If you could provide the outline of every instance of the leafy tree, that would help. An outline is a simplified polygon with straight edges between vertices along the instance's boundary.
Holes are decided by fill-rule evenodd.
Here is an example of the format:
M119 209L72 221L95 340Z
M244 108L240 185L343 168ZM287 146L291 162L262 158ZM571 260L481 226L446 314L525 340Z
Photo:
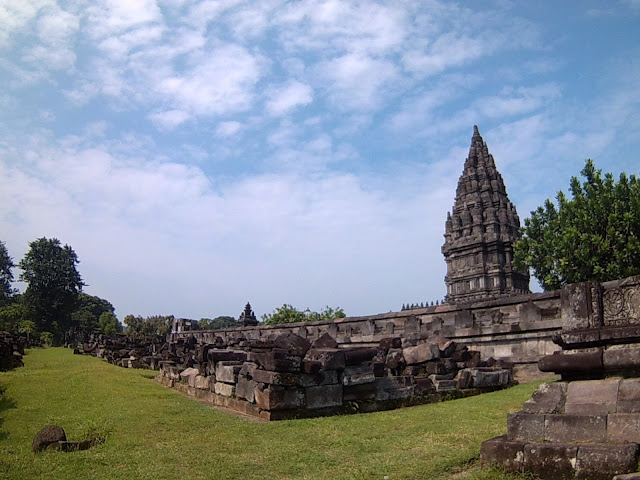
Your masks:
M514 246L514 261L517 268L531 268L534 275L545 290L557 289L566 284L585 281L605 281L622 278L640 273L640 243L638 236L640 229L640 180L634 175L621 174L617 183L612 174L597 170L592 160L587 160L581 174L585 179L582 184L576 177L571 177L570 188L572 198L568 199L561 190L557 195L558 207L549 199L526 219L522 237Z
M140 316L135 316L130 314L125 316L123 321L126 326L124 332L126 335L135 337L143 335L142 328L144 323L144 319Z
M309 309L302 311L288 304L283 304L283 305L270 314L263 314L262 317L263 323L267 325L273 324L292 323L311 321L331 320L337 318L343 318L346 316L342 308L337 308L335 309L328 306L319 312L313 312Z
M173 315L165 316L152 316L145 318L139 316L127 315L124 319L125 326L127 325L124 331L125 334L136 337L158 335L165 336L170 330L175 317Z
M200 319L198 323L202 329L210 330L239 327L238 321L234 317L228 316L219 316L213 319L204 318Z
M80 292L78 296L78 300L77 305L72 314L72 323L75 328L84 333L92 333L99 330L99 318L104 313L114 313L115 309L112 304L108 301L99 297Z
M17 332L19 331L19 326L21 322L30 320L29 309L23 304L18 301L13 302L0 308L0 330L4 331Z
M18 328L18 332L24 334L26 334L28 342L30 340L30 336L36 333L37 331L35 322L30 320L23 320L19 323Z
M113 312L105 311L100 315L98 323L99 323L99 332L108 335L114 335L122 332L123 328L121 324Z
M11 270L15 265L7 250L4 242L0 241L0 306L9 304L15 291L12 286L14 278Z
M31 311L37 327L41 331L50 331L60 340L63 334L72 324L71 315L77 304L78 296L84 284L76 266L79 262L77 255L69 245L62 246L57 238L49 239L42 237L29 244L30 249L18 265L23 270L19 280L27 282L28 286L23 296L24 303Z

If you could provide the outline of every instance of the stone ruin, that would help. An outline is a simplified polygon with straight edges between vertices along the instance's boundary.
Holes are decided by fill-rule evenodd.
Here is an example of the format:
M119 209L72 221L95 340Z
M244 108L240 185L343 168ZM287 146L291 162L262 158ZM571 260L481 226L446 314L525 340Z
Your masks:
M25 354L25 349L28 343L26 338L21 336L17 336L7 332L0 332L0 371L8 371L18 367L25 366L22 359Z
M544 479L607 479L637 470L640 439L640 276L604 283L588 282L570 285L563 290L563 314L564 326L554 340L563 350L544 357L539 362L540 370L561 375L561 380L541 385L520 411L509 415L507 434L483 442L481 455L484 462L501 465L509 470L531 472Z
M276 420L381 410L472 395L505 387L513 384L511 364L490 359L482 360L479 352L442 337L407 339L392 337L382 339L376 347L340 347L330 335L324 333L312 343L292 332L261 340L234 338L227 341L218 336L212 343L198 343L195 337L180 338L175 342L161 342L160 338L136 339L121 335L114 337L96 335L73 351L79 354L90 354L122 367L159 369L156 380L163 385L173 388L210 404L269 420Z

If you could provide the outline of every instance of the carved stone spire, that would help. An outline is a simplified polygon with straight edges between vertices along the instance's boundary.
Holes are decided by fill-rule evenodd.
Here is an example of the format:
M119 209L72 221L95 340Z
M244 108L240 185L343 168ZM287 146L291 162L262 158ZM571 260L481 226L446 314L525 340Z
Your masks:
M520 238L520 222L514 206L508 198L502 177L496 168L494 160L480 134L478 128L474 126L469 153L457 185L455 201L451 212L447 214L445 226L445 242L442 249L447 265L445 280L447 291L446 301L453 303L476 300L482 298L529 292L529 276L527 272L518 272L512 267L513 253L513 243Z
M249 302L248 301L245 307L238 320L239 324L242 326L254 326L258 324L258 322Z

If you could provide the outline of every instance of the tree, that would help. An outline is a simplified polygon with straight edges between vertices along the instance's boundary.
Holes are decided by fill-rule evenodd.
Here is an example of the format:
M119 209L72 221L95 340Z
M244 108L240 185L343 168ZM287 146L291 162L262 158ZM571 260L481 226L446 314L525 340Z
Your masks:
M101 314L98 321L99 325L98 329L100 333L107 335L114 335L118 333L121 333L123 329L122 324L118 320L114 313L106 311Z
M112 304L108 301L99 297L80 292L78 296L78 302L72 314L72 323L74 328L84 333L92 333L99 330L99 318L104 313L109 313L114 314L115 310Z
M84 284L76 266L79 262L77 255L69 245L62 246L57 238L49 239L42 237L29 244L30 249L18 265L23 271L20 276L20 281L25 281L28 285L23 297L25 305L29 308L39 330L52 332L57 340L61 340L63 335L72 324L71 315L77 304L78 297Z
M13 302L0 308L0 331L19 332L19 327L21 322L30 320L29 310L25 305L18 301Z
M558 207L549 199L526 219L522 237L514 246L514 261L517 268L531 268L534 275L545 290L557 289L566 284L587 281L606 281L626 277L640 273L640 242L637 235L640 230L640 180L634 175L621 174L617 183L612 174L597 170L592 160L587 160L581 174L585 179L582 185L576 176L571 178L570 187L572 198L568 199L561 190L557 195Z
M219 316L213 319L203 318L198 321L201 328L205 330L210 330L239 327L238 321L234 317L228 316Z
M4 242L0 241L0 306L8 305L15 291L12 286L14 278L11 270L15 265L7 250Z
M342 308L338 308L334 309L328 306L319 312L313 312L309 309L301 311L288 304L283 304L283 305L270 314L263 314L261 318L266 325L287 323L293 323L311 321L331 320L337 318L343 318L346 316Z

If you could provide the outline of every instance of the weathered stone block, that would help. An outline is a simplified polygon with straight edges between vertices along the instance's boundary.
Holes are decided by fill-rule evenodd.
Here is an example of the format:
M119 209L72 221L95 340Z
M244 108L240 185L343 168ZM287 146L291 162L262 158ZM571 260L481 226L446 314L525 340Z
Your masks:
M374 382L376 378L371 370L370 365L363 365L359 366L353 366L345 367L342 378L342 383L344 386L355 385L370 383Z
M249 360L257 364L261 367L266 370L281 372L301 372L302 358L301 356L293 355L282 349L274 349L269 352L250 352L249 356Z
M253 378L256 382L280 386L296 386L300 384L300 380L301 374L297 373L282 372L278 372L256 369L253 374Z
M369 347L358 347L354 348L344 349L345 363L347 365L357 365L361 364L365 362L369 362L377 355L379 351L377 348Z
M402 341L401 337L388 337L380 340L379 346L380 350L387 352L392 348L399 349L402 345Z
M216 382L214 386L214 391L216 394L228 397L235 395L235 385L230 384L221 382Z
M558 443L586 442L595 443L605 443L607 435L607 415L601 415L597 416L591 415L545 414L545 425L544 440L549 442Z
M564 287L561 292L561 317L563 321L563 329L569 331L579 329L595 328L603 325L602 310L602 286L597 282L583 282L568 285ZM594 308L594 305L599 305L600 307Z
M235 393L238 398L244 399L252 403L255 401L255 389L259 383L246 377L240 376L236 385L236 389Z
M239 362L235 362L221 361L216 364L216 382L236 383L237 381L239 372L242 366Z
M556 480L567 479L573 479L575 474L574 466L577 460L577 454L578 446L574 445L558 444L543 444L533 443L524 445L524 457L523 466L525 470L539 476L542 479Z
M508 385L510 381L510 372L507 370L502 370L490 371L479 369L471 369L472 385L475 388L486 388L504 386Z
M307 387L314 386L335 384L339 383L338 374L336 370L327 370L318 372L317 374L301 374L299 377L299 385L303 387Z
M408 376L398 376L394 377L388 377L376 378L376 400L381 400L400 399L407 398L415 394L415 378Z
M603 360L604 368L608 370L640 370L640 348L619 348L615 349L608 349L603 351Z
M264 384L258 384L254 391L255 397L255 401L258 407L265 410L277 410L301 408L305 403L305 396L304 391L296 388L288 388L273 386L267 386Z
M640 413L640 378L632 378L628 379L623 379L620 384L618 394L617 409L616 413Z
M407 365L415 365L439 358L440 354L440 350L437 344L433 343L424 343L415 346L409 347L403 349L403 356Z
M457 388L457 381L455 380L438 380L433 382L436 392L446 392L455 391Z
M256 363L250 362L244 362L238 374L239 376L246 377L250 379L253 378L253 374L258 367Z
M229 361L234 361L243 362L247 360L247 353L242 351L223 350L213 349L209 349L207 352L207 357L210 362Z
M199 375L198 374L195 378L194 387L198 389L205 390L209 390L210 388L210 377Z
M640 443L640 413L617 413L617 414L608 414L607 437L607 441L614 443L624 443L629 442Z
M483 463L502 467L513 472L521 471L523 465L524 455L524 443L508 441L505 436L500 436L484 441L481 445L481 459Z
M607 480L611 479L613 475L622 474L635 471L638 465L638 445L633 443L622 445L596 444L584 444L579 446L576 465L576 478L580 479L597 480Z
M533 394L530 400L525 402L523 408L523 412L535 414L544 414L559 413L564 411L568 384L567 382L550 382L541 384Z
M423 395L435 392L436 390L435 386L430 378L421 377L417 377L415 380L416 384L415 389L415 393L418 395Z
M405 365L406 363L403 356L403 350L398 348L393 348L388 350L385 363L388 369L396 369L401 367Z
M573 381L568 384L567 397L565 408L566 414L587 415L603 415L616 412L616 407L620 378L613 378L609 379L581 381Z
M507 433L506 437L509 441L529 443L541 442L544 438L544 432L545 420L543 415L540 415L518 412L507 415Z
M375 383L368 383L364 384L355 385L347 386L343 386L343 402L352 401L360 401L371 400L375 399L376 392Z
M194 377L199 374L199 373L198 369L194 368L186 368L180 372L180 379L188 383L190 381L190 377Z
M291 332L278 335L274 340L274 347L287 351L290 354L303 357L311 347L311 343L304 338Z
M345 358L344 351L340 349L322 348L311 348L304 357L305 364L307 362L317 362L320 366L321 370L342 370L345 366Z
M336 384L338 385L329 385L309 387L305 388L305 400L307 409L315 409L339 406L342 405L343 397L343 392L342 385Z
M312 344L312 348L328 348L333 349L338 348L338 344L332 336L327 333L324 333L316 339Z

